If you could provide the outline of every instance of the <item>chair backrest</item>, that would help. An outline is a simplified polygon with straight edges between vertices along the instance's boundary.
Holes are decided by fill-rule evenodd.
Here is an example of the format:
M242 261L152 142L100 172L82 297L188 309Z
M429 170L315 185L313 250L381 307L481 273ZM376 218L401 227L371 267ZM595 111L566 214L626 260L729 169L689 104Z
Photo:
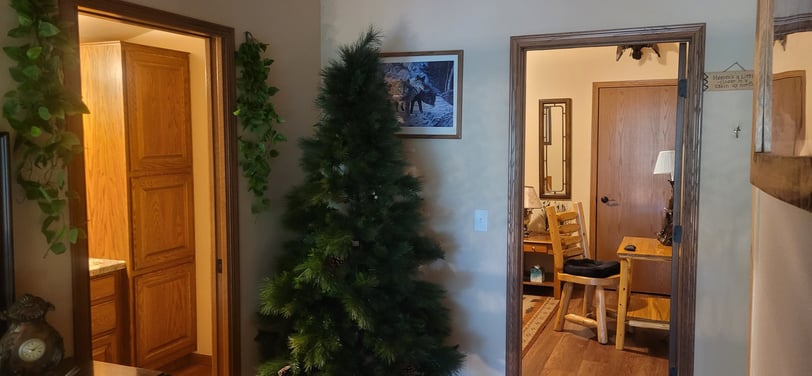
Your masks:
M573 202L573 207L571 211L557 212L555 206L550 206L546 207L547 218L554 257L554 264L555 272L562 272L564 263L567 259L576 258L589 258L589 249L583 226L583 210L581 202Z

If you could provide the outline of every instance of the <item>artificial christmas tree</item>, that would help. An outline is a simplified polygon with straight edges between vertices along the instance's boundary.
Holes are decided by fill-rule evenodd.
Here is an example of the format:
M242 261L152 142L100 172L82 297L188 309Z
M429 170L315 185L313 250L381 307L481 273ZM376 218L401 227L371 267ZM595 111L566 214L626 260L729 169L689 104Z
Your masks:
M455 347L444 343L450 332L449 313L442 303L444 292L438 285L418 279L418 267L441 258L444 254L439 246L421 233L420 184L416 178L406 173L401 141L395 134L399 127L379 65L379 34L370 29L357 43L340 48L340 58L324 69L317 104L322 112L313 137L302 141L302 166L306 174L305 181L288 195L284 223L296 236L287 243L277 265L278 272L266 281L260 292L261 314L283 333L284 346L276 350L277 361L264 364L258 373L271 376L286 366L285 375L447 375L456 373L464 357Z

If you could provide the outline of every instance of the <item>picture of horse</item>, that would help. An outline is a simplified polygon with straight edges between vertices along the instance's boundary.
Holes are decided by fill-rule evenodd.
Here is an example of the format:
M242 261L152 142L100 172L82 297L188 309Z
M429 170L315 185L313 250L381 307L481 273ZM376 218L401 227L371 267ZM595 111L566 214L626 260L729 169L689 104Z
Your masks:
M459 129L459 92L461 56L460 50L458 56L456 53L448 55L419 55L419 53L395 54L382 54L381 71L388 86L389 93L404 135L427 136L438 135L436 136L450 135L457 137Z

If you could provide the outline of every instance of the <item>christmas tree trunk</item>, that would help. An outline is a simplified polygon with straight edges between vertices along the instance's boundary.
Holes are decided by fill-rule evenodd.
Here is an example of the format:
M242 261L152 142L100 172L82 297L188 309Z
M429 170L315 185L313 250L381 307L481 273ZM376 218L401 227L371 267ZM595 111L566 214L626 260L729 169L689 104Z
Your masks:
M305 181L289 193L284 225L296 234L295 239L287 243L277 265L278 272L263 285L260 292L261 314L278 326L285 326L281 359L262 365L260 374L275 375L280 368L289 366L286 373L292 375L451 375L459 369L463 356L456 347L444 344L450 332L449 312L442 304L445 292L437 285L418 278L418 267L443 257L443 251L436 243L422 234L420 184L416 178L406 173L401 141L395 134L399 126L379 65L379 35L371 29L354 44L340 48L340 59L331 63L322 73L322 83L317 101L322 113L313 137L302 141Z

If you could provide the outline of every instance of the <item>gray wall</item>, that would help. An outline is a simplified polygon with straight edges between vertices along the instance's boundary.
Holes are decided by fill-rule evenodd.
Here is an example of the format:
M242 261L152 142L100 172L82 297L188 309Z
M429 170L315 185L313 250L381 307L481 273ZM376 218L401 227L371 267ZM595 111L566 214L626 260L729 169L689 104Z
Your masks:
M505 373L505 352L508 158L509 36L517 35L701 22L707 23L706 71L722 71L735 61L752 69L756 0L687 1L601 0L531 2L522 0L488 1L449 0L445 1L414 0L403 2L368 0L321 0L322 63L335 56L337 46L355 40L371 23L384 31L384 51L415 51L464 49L462 140L406 140L406 146L415 169L426 182L424 191L430 228L444 243L448 263L435 265L427 274L447 286L454 322L453 339L468 354L464 375L497 375ZM749 312L750 231L751 193L748 178L752 92L746 91L705 93L704 107L699 243L695 371L697 375L744 375L747 371ZM473 232L473 209L489 210L489 232ZM731 131L739 124L746 131L736 140Z
M314 106L320 64L335 56L336 46L353 41L372 23L385 32L385 51L465 49L462 140L409 140L405 143L415 172L424 178L428 226L445 248L448 261L425 268L427 277L445 284L454 320L453 340L468 354L465 375L498 375L504 373L507 217L509 36L515 35L701 22L707 23L706 71L720 71L736 61L748 68L752 68L755 9L755 0L687 1L677 2L633 0L606 2L597 0L532 2L517 0L495 2L452 0L440 2L421 0L402 2L366 0L278 1L241 0L227 1L136 0L135 3L235 27L239 43L245 30L270 44L269 55L277 61L271 68L271 82L282 89L274 101L287 122L282 128L291 140L283 145L282 156L274 162L271 190L276 202L301 176L298 166L299 153L295 140L309 133L318 116ZM751 194L747 177L752 97L750 91L705 93L704 105L701 190L695 374L700 375L741 375L747 372L750 295L749 291ZM253 342L257 284L270 270L272 257L278 250L281 235L278 224L279 208L261 216L250 215L248 194L240 195L242 337L244 374L250 374L257 361ZM57 303L58 311L48 317L64 332L70 332L70 299L70 288L64 283L70 270L66 257L41 257L44 248L38 232L37 220L30 204L16 204L14 222L17 253L18 290L40 294ZM473 209L489 210L489 232L473 232ZM10 30L15 18L9 12L0 12L0 29ZM0 74L0 92L12 87L7 74ZM739 140L730 133L739 124L745 131ZM5 72L11 63L0 55L0 71ZM0 33L0 44L11 44L5 33ZM23 277L28 270L45 279Z

